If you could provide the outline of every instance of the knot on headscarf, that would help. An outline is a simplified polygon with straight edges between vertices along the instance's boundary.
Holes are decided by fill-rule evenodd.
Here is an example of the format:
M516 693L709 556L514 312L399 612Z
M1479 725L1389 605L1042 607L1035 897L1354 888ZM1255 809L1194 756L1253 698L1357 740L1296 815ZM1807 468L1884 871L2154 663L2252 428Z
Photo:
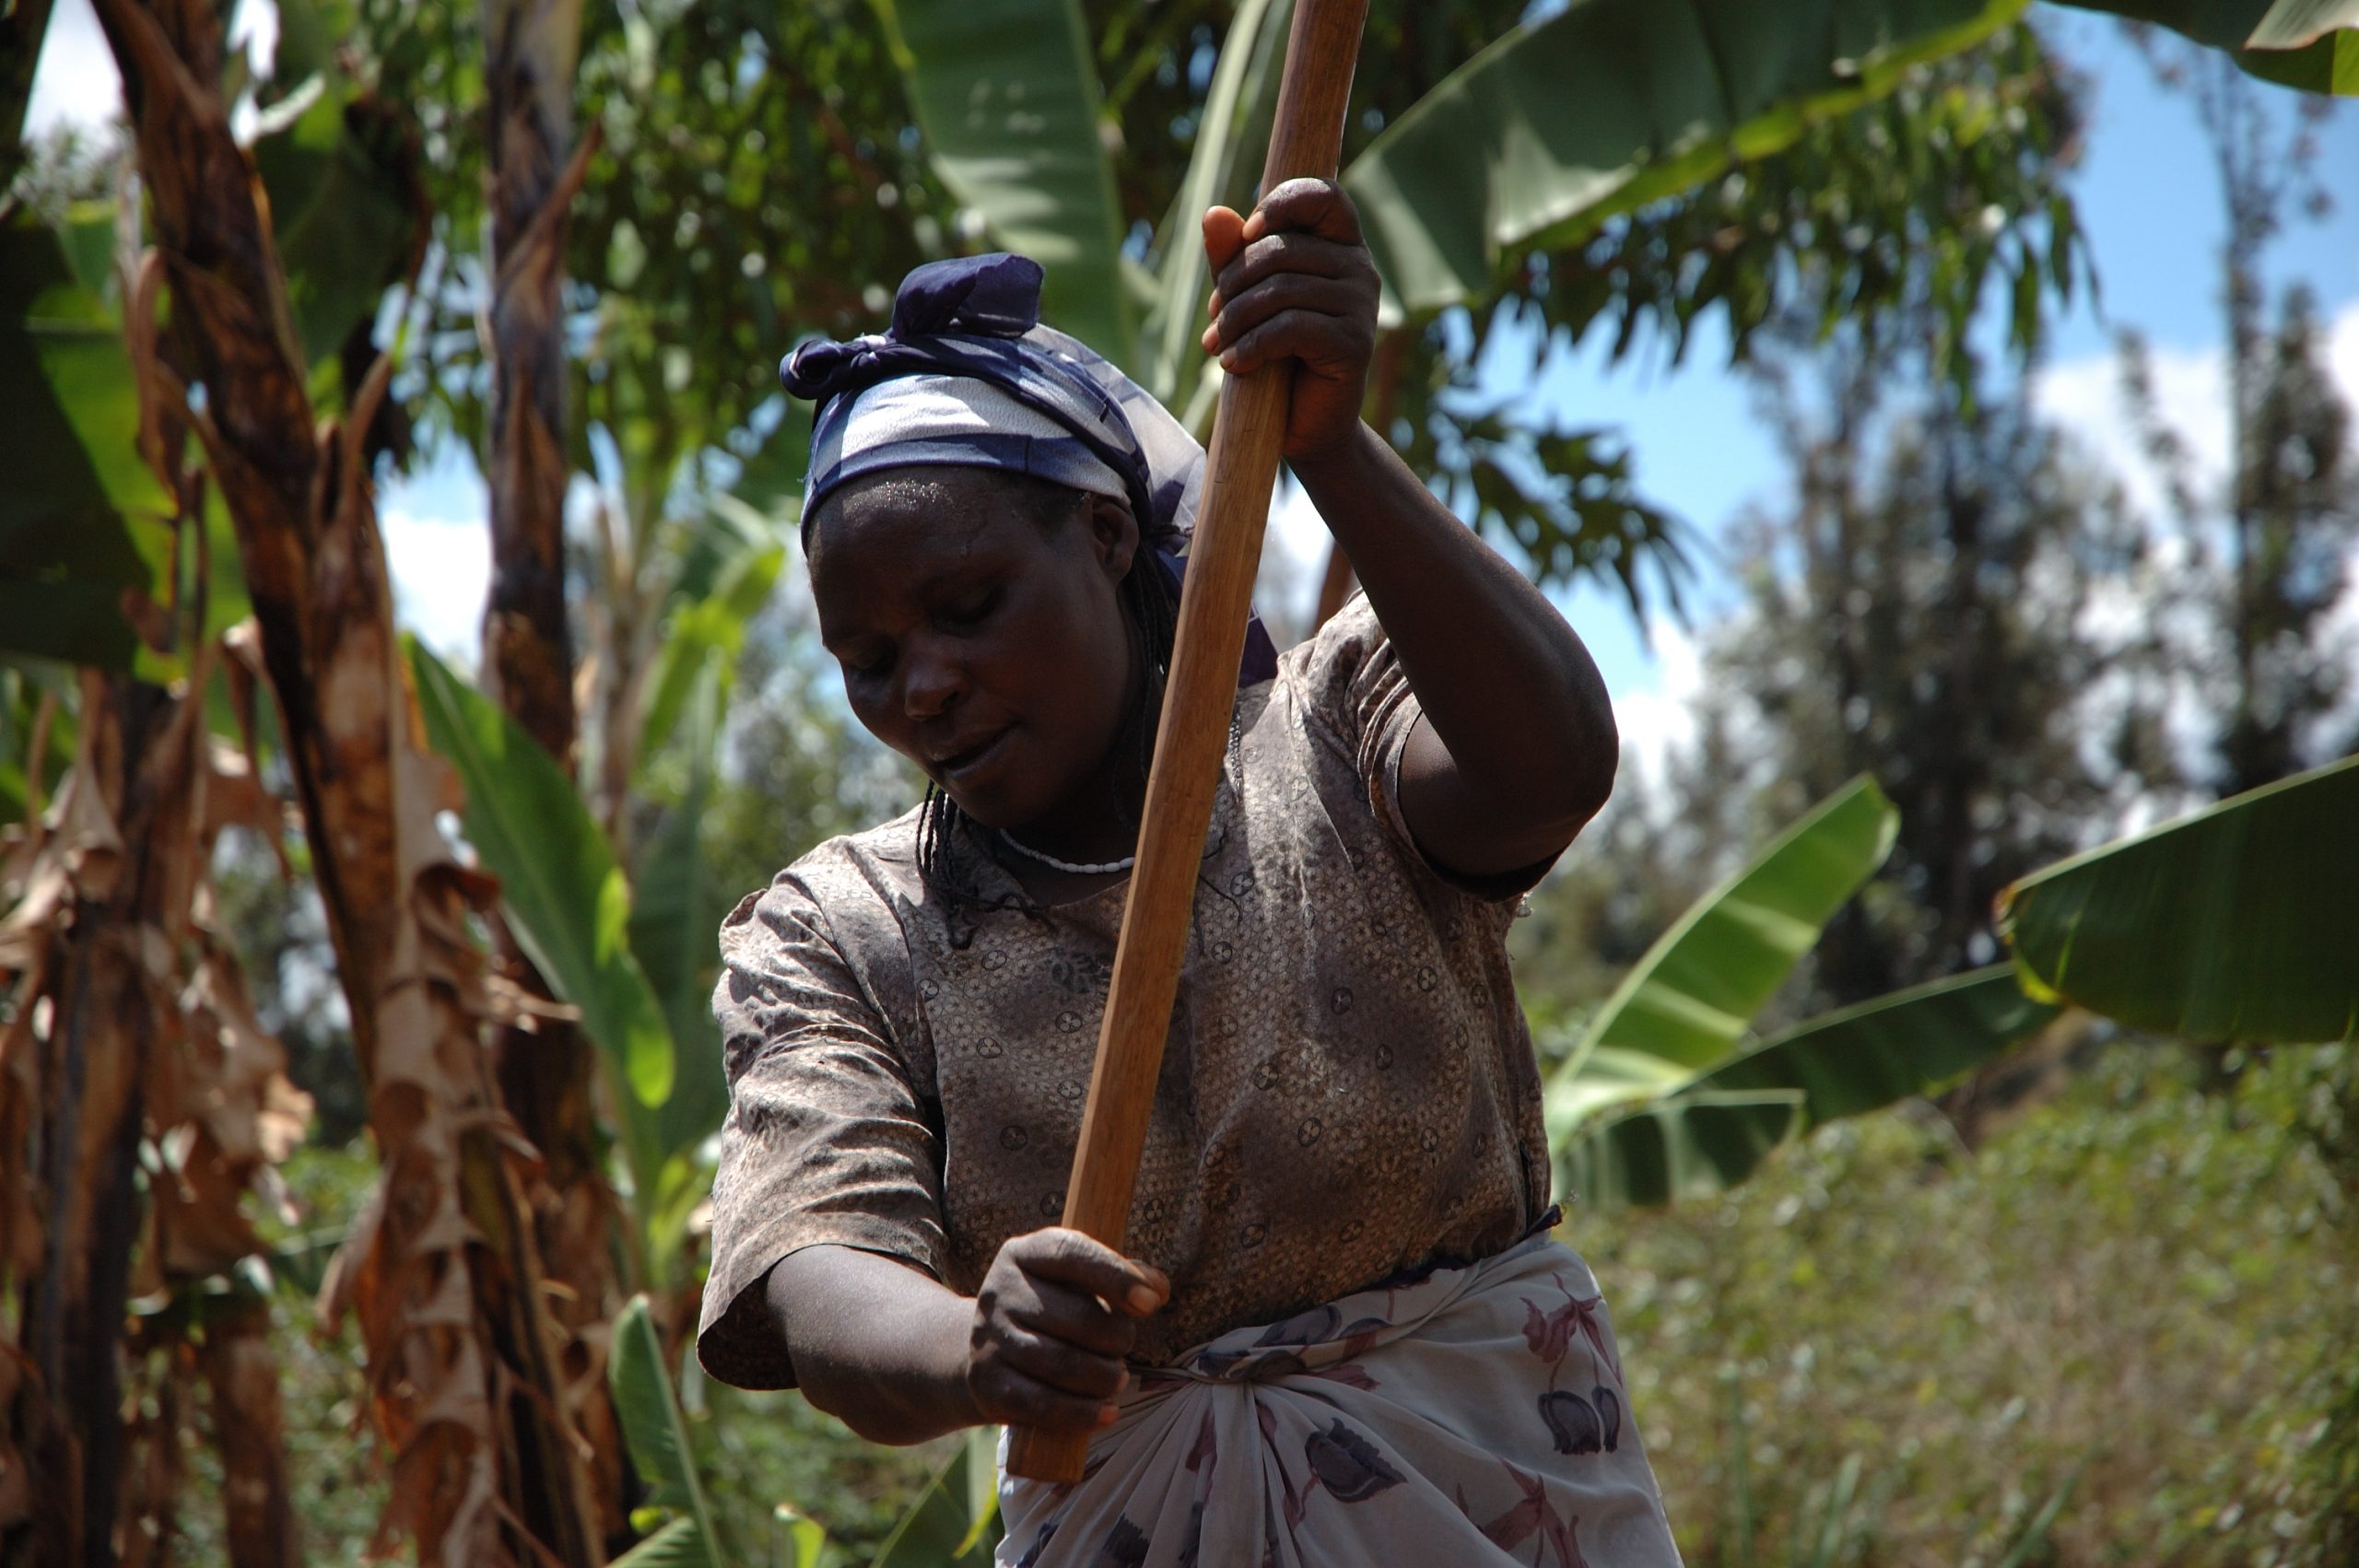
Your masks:
M791 394L822 404L897 375L941 369L924 340L953 334L1003 339L1018 339L1039 325L1043 269L1030 258L1004 252L945 260L913 269L898 292L888 331L838 342L816 338L797 347L781 364L781 381Z
M1039 322L1043 269L1027 256L994 253L937 261L914 269L902 282L886 332L838 342L816 340L800 345L780 363L780 378L788 392L817 403L804 511L807 519L832 490L862 474L889 467L934 464L1000 469L1126 498L1162 571L1178 580L1202 483L1204 451L1157 400L1081 342ZM1275 649L1256 616L1250 627L1240 679L1248 685L1275 673ZM878 390L914 378L908 388Z

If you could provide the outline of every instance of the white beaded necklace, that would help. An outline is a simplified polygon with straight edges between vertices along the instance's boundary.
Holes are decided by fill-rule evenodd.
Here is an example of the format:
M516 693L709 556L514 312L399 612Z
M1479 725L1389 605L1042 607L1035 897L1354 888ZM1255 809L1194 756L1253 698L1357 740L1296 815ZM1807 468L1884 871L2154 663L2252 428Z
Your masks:
M1097 863L1076 863L1061 860L1024 845L1003 831L997 835L1009 848L1032 860L1070 874L1091 875L1130 871L1137 861L1135 854L1116 860Z

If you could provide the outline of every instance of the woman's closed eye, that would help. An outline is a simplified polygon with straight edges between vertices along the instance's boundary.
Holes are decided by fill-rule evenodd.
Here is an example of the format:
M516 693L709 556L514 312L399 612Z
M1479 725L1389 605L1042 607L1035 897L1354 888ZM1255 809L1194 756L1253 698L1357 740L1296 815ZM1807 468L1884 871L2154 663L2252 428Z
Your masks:
M1002 587L994 586L954 599L936 614L937 623L947 630L970 630L984 622L1000 604L1003 595Z
M851 649L837 654L839 665L848 676L863 680L874 680L888 673L894 661L890 648Z

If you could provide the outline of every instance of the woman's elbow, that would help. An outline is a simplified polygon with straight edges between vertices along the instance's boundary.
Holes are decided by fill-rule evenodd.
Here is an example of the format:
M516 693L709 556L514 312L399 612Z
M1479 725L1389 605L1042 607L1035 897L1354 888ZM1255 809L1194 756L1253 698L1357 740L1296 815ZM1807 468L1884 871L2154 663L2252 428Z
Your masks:
M877 1386L863 1378L851 1378L839 1383L823 1374L804 1380L802 1390L808 1403L827 1415L833 1416L863 1441L888 1446L908 1446L926 1442L954 1429L931 1421L888 1398L880 1398Z
M1563 770L1559 799L1559 824L1567 843L1602 811L1612 794L1618 772L1620 755L1618 730L1609 707L1598 715Z

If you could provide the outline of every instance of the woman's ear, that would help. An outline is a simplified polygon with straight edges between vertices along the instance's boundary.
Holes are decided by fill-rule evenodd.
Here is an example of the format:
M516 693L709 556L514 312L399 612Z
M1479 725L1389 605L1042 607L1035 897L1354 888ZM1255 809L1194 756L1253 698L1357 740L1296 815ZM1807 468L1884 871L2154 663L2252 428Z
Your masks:
M1126 499L1085 492L1090 504L1087 516L1091 544L1098 563L1109 582L1119 584L1130 570L1140 545L1140 531Z

